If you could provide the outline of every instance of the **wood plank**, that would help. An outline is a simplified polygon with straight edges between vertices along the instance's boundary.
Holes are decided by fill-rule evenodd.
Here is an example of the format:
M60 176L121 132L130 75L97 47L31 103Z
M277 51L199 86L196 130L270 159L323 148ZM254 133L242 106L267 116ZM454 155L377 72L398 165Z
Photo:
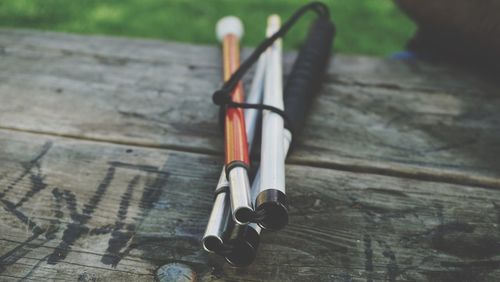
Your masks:
M432 182L295 165L287 165L288 188L291 205L291 223L284 231L265 234L255 263L244 270L230 267L217 257L206 255L198 244L207 220L221 159L209 155L94 142L0 130L0 203L2 207L0 211L0 279L53 280L98 280L151 281L159 266L180 264L194 272L200 281L237 280L303 281L308 280L337 281L379 280L400 281L430 280L451 281L497 281L500 277L500 190Z
M217 124L217 110L210 102L210 93L220 85L220 57L218 48L156 41L0 29L1 56L0 67L8 71L0 73L0 96L5 103L0 103L0 128L11 129L137 145L216 154L221 154L222 142ZM297 150L289 157L291 163L490 187L500 187L499 173L500 135L500 98L497 94L498 84L471 72L454 67L421 63L412 63L368 57L337 55L330 67L324 89L314 105L312 114L299 141ZM285 56L287 70L295 55L291 52Z
M217 110L210 102L210 92L220 84L220 73L218 48L139 40L90 37L10 30L1 30L0 42L3 46L2 66L10 71L1 74L0 96L10 102L1 104L0 127L157 147L174 148L198 152L220 153L221 139L216 123ZM388 174L418 177L492 187L500 186L498 175L500 161L495 156L500 153L497 144L500 138L498 105L500 100L496 93L497 85L463 70L420 63L413 64L388 60L363 57L337 56L330 69L326 85L303 134L310 138L302 138L290 162ZM290 54L286 58L288 67L295 54Z

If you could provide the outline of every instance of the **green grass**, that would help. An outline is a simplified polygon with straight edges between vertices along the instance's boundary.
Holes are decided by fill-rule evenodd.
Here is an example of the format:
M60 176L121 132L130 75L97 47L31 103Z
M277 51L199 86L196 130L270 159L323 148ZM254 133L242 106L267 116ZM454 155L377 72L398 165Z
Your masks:
M220 17L231 14L241 17L245 25L246 33L244 39L244 45L254 46L263 39L266 17L272 13L278 13L284 20L297 8L308 1L294 0L184 0L110 0L106 1L90 0L0 0L0 26L7 27L29 28L88 34L99 34L162 39L207 44L216 44L214 33L214 25ZM328 0L332 15L338 31L335 48L338 52L377 55L386 55L403 49L405 43L414 31L414 25L397 9L391 0ZM296 48L304 38L310 20L303 20L285 39L285 48Z

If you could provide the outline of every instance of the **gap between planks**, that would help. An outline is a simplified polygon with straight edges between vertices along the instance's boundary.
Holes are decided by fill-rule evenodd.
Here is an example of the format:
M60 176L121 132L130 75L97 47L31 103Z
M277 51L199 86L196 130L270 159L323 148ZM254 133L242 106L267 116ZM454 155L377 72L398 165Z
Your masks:
M417 171L410 169L406 169L399 167L392 168L362 165L358 164L348 164L335 162L297 160L287 160L287 164L317 168L330 169L334 170L387 176L411 179L423 181L436 182L495 189L500 189L500 180L484 178L480 176L460 175L452 173L446 173L436 174L431 172L421 171ZM143 148L163 150L170 150L182 152L208 155L213 156L220 156L221 152L213 150L200 148L196 149L191 147L174 145L159 145L136 142L129 142L87 137L68 134L62 134L51 132L46 132L33 130L29 130L0 126L0 130L33 134L47 136L102 143L131 146Z

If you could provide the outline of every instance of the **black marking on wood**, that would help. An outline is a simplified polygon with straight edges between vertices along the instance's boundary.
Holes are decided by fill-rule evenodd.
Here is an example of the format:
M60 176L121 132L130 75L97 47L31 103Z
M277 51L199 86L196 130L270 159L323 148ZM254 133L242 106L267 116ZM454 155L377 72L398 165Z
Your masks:
M109 233L114 229L114 226L111 224L109 224L107 225L94 228L89 231L89 235L101 235Z
M500 238L498 234L477 234L474 226L467 223L455 222L451 222L439 225L425 233L431 247L442 252L447 253L462 258L471 258L482 259L492 257L500 253Z
M1 265L6 265L14 263L25 255L30 250L26 250L26 246L31 242L39 237L44 231L43 229L22 212L16 209L19 207L47 186L43 181L44 176L41 173L39 161L45 156L52 146L52 142L46 142L43 146L41 151L27 163L23 164L24 170L21 175L8 185L6 189L0 194L0 202L3 204L4 210L15 216L19 221L28 226L28 229L32 231L32 235L23 242L5 254L0 259ZM10 201L3 199L6 193L15 187L27 174L30 174L32 184L31 188L21 199L16 205ZM36 175L32 173L32 169L37 167L39 171ZM43 241L40 245L44 243Z
M365 234L363 238L364 245L365 263L365 270L367 274L367 282L373 282L373 273L374 269L373 264L373 257L372 242L371 237L367 234Z
M41 171L39 162L46 154L52 146L52 142L46 142L39 153L27 163L23 164L24 170L19 177L18 177L12 182L7 187L0 195L0 201L3 205L5 210L13 215L21 222L26 225L33 234L23 242L19 244L11 250L0 257L0 273L4 268L5 266L13 264L32 250L44 244L53 237L53 234L57 228L58 222L51 221L46 234L46 240L43 240L37 244L29 244L38 238L45 230L38 225L22 212L17 209L39 192L48 186L43 181L44 177ZM29 174L30 178L32 184L29 191L15 204L3 198L7 192L16 187L17 184ZM39 170L36 174L32 172L33 168L37 168Z
M126 251L122 252L121 251L127 244L134 234L134 231L125 231L119 229L112 231L111 236L108 242L108 246L106 250L106 253L102 256L101 261L103 264L110 265L116 267L123 257L128 254L131 249L126 249Z
M84 220L83 216L77 212L77 200L75 195L72 191L64 190L62 195L64 200L66 204L66 208L68 209L70 217L74 222L83 222Z
M63 194L57 187L52 190L52 194L54 201L54 205L52 211L54 215L54 219L50 219L50 224L45 233L45 237L50 240L55 238L55 234L59 229L60 223L61 223L60 219L62 219L64 215L62 211L62 206Z
M62 240L49 257L48 256L47 263L50 264L56 264L60 261L65 259L70 250L72 245L82 236L89 231L89 228L83 225L76 223L71 223L67 225L67 226L63 234Z
M29 247L29 243L38 238L41 234L42 233L35 233L25 240L16 246L11 250L1 256L0 257L0 273L4 271L5 267L13 264L23 257L29 252L33 249Z
M4 210L12 214L20 220L20 222L25 223L23 224L27 225L29 230L32 230L33 234L39 234L43 233L43 229L40 227L34 222L30 220L30 218L20 211L15 208L15 204L9 201L4 199L0 199L0 201L4 206Z
M160 174L152 180L147 178L143 193L141 197L139 206L140 206L142 212L141 212L143 216L153 207L155 200L159 199L162 192L162 188L166 183L169 173L162 169L165 173Z
M63 232L61 241L51 254L47 255L44 259L49 264L56 264L60 261L65 259L73 244L80 238L86 234L93 235L112 233L112 237L108 243L108 253L103 256L102 262L116 266L122 257L126 256L134 247L133 242L124 252L118 252L128 243L135 233L136 225L130 224L126 226L126 231L122 231L133 191L138 183L140 176L136 175L122 197L115 224L91 229L86 224L91 218L113 179L117 167L121 168L132 169L149 173L154 173L158 175L154 180L147 180L140 202L141 216L145 216L161 193L161 189L165 183L169 173L165 171L165 167L161 170L153 166L131 164L119 162L111 162L104 179L98 185L94 194L85 205L80 214L77 209L78 204L75 194L68 190L52 189L52 195L55 201L54 206L54 215L56 219L52 220L46 234L47 241L53 239L63 214L61 210L63 201L65 202L72 222L68 224ZM37 237L44 232L42 228L38 227L34 222L30 222L28 217L15 209L38 192L47 186L43 181L43 177L40 172L36 175L31 172L41 158L48 150L49 146L45 146L45 150L30 161L33 165L28 167L29 171L16 180L13 187L23 178L30 173L35 188L28 192L17 205L2 199L0 201L4 204L4 208L15 215L32 229ZM24 247L20 244L13 252Z
M387 243L383 241L379 241L379 244L383 246L384 250L382 254L383 254L384 257L388 258L388 261L386 265L386 274L385 276L387 281L393 282L397 280L395 279L400 275L400 271L399 267L397 263L396 257L394 253L390 247Z
M21 280L21 281L28 280L31 276L39 267L43 262L45 262L50 255L46 255L41 259L37 261L37 262L30 270Z
M122 195L122 199L119 205L119 208L117 216L118 219L115 224L116 226L121 225L123 225L123 222L126 218L131 199L133 192L139 181L140 177L141 176L137 175L130 182L125 193Z
M100 201L107 190L115 174L115 167L109 167L105 176L98 186L92 197L84 207L82 213L78 214L76 209L77 201L73 193L65 190L64 194L68 209L73 222L68 224L63 234L62 240L52 253L47 259L47 264L56 264L61 260L65 259L70 250L72 245L81 237L90 231L86 224L91 217Z
M158 252L158 248L163 247L163 245L172 246L172 240L177 241L184 239L177 236L174 238L166 237L151 237L142 235L137 236L136 231L137 227L141 225L158 199L160 199L163 189L168 184L167 180L170 174L168 170L170 163L176 164L178 161L174 156L170 156L161 169L150 167L141 166L123 163L112 162L111 164L116 166L136 169L150 173L155 173L156 177L152 179L147 177L142 193L139 205L140 210L138 219L132 224L127 224L127 231L120 230L117 232L113 231L114 236L113 240L109 240L108 245L108 251L114 251L114 257L112 252L104 254L100 261L105 264L109 264L116 267L121 259L125 257L134 249L139 249L143 250L145 254L154 254ZM195 251L199 251L199 240L191 238L187 238L189 247ZM128 187L132 189L136 184L133 179ZM123 225L119 221L115 223L115 227ZM124 246L128 246L123 251L119 252ZM127 201L122 198L122 203ZM153 260L150 257L144 259ZM157 250L148 249L150 248L156 249Z
M39 161L45 156L52 146L52 142L48 141L43 146L40 152L32 158L29 162L25 163L21 163L24 169L22 173L3 190L0 194L0 198L3 198L7 192L8 192L16 186L24 177L30 173L33 168L39 165Z
M131 234L127 241L135 234L137 226L140 226L149 213L154 204L160 197L162 192L162 188L166 187L169 174L167 169L170 161L171 161L171 156L160 170L156 169L157 176L152 180L149 177L146 181L141 197L139 205L140 211L140 219L136 221L134 225L129 225L128 230ZM143 243L151 239L140 236L135 236L132 241L124 251L120 253L120 259L126 256L132 250L138 248L142 248ZM125 245L127 243L126 241L119 244ZM125 237L121 239L124 241ZM149 169L148 172L152 172ZM114 265L116 266L118 262Z
M138 174L130 182L125 193L122 195L122 199L120 203L119 208L117 215L117 219L114 224L114 228L111 234L111 237L108 242L108 246L105 254L101 257L101 262L107 265L111 265L114 267L116 267L123 255L120 251L127 243L133 235L134 230L128 231L122 231L125 224L124 222L126 218L130 202L133 192L139 181L140 177Z
M38 240L40 235L43 234L44 230L33 222L28 220L28 223L24 222L28 219L27 218L24 214L17 210L13 210L13 212L23 223L27 224L29 228L33 230L33 235L26 239L26 240L19 244L10 251L0 257L0 274L6 266L11 265L15 263L20 259L33 250L43 245L54 238L54 234L58 229L59 220L51 220L51 223L47 229L45 233L45 240L41 240L36 243L32 243L33 241ZM39 265L44 259L41 259L23 279L27 279L31 274ZM59 211L59 213L61 208L57 209L58 203L57 205L58 199L57 201L58 192L56 187L53 192L56 199L56 212ZM62 214L55 213L56 218L61 218ZM7 201L2 199L1 201L5 203ZM11 207L15 206L9 202Z
M113 167L109 167L104 179L102 180L93 196L85 206L84 204L84 210L83 208L82 214L89 216L93 213L95 209L101 200L106 191L110 184L113 179L115 172L115 168Z
M33 234L23 242L19 244L11 250L0 257L0 272L2 272L5 266L12 265L32 250L44 244L53 238L53 234L57 228L59 222L52 220L51 223L47 229L46 235L46 239L35 245L29 243L39 238L38 237L45 231L21 211L17 210L21 205L47 186L43 181L40 170L37 175L32 174L30 170L34 167L30 167L28 173L31 174L32 186L30 190L23 196L20 201L16 204L4 199L0 199L3 205L5 210L12 214L19 220L27 226L29 230L32 230ZM49 146L48 145L43 154L40 154L35 158L33 163L37 166L39 166L38 161L48 150ZM12 188L21 180L19 179L12 187ZM27 172L23 177L27 175Z
M48 186L47 185L44 181L45 176L42 175L41 172L34 174L30 172L30 179L32 184L30 188L25 194L18 202L15 206L17 208L21 206L26 202L29 200L39 192L46 188Z

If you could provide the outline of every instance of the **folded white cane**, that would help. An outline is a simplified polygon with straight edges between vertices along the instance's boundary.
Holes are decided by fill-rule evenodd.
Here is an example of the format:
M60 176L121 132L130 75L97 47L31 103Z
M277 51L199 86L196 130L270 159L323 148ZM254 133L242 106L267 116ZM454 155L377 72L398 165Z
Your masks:
M229 183L226 177L225 168L223 168L215 191L215 200L205 233L202 240L203 247L210 252L218 252L223 245L223 239L224 232L228 229L228 225L231 220L230 216L229 187ZM263 90L265 61L265 56L263 56L259 59L256 70L249 94L247 96L246 103L258 104L261 103ZM253 141L258 120L260 115L260 111L255 109L246 109L244 112L246 130L248 145L248 150L251 151Z

